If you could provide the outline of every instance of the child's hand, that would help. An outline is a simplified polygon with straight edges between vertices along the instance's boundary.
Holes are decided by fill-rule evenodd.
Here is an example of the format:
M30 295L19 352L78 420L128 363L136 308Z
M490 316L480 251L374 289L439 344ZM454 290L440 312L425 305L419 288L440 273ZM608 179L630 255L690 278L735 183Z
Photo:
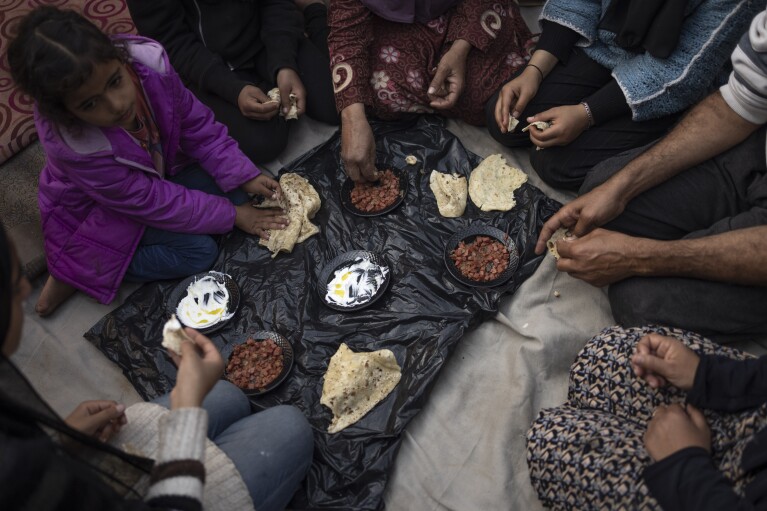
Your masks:
M268 229L275 229L279 230L284 228L289 224L289 220L285 215L283 210L279 208L255 208L249 203L235 206L236 212L235 225L240 229L250 234L259 236L265 239L269 239Z
M238 97L238 106L243 116L256 120L268 120L274 117L279 111L279 104L273 101L260 89L252 85L246 85L241 91Z
M192 342L184 341L181 345L182 352L181 357L169 350L169 354L178 367L176 384L170 394L171 409L186 407L199 407L205 397L221 376L224 369L224 362L216 346L204 335L190 328L185 328L185 332Z
M250 194L254 194L261 195L267 198L278 199L281 195L281 189L278 181L264 174L260 174L260 175L242 185L243 190Z
M650 334L641 338L637 345L635 354L631 358L631 365L636 375L648 382L651 387L657 388L669 383L683 390L691 390L700 360L698 355L675 338L654 334Z

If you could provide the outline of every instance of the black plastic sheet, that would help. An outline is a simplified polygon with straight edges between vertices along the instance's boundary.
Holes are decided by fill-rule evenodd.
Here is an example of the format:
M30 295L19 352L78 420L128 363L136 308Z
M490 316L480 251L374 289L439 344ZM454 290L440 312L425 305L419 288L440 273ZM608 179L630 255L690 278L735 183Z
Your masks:
M274 330L289 339L295 348L295 366L285 382L273 392L253 400L258 408L284 403L298 406L308 418L315 432L315 459L305 483L292 502L293 508L352 509L381 509L383 491L405 427L421 408L440 369L465 332L496 313L501 295L513 292L535 271L542 258L532 252L542 224L560 205L528 183L516 192L517 206L508 213L483 213L470 202L463 217L449 220L440 216L428 182L431 169L469 174L481 159L465 150L438 118L422 117L407 122L374 124L379 162L406 169L410 188L402 206L387 215L373 218L352 217L340 204L340 187L345 177L339 163L339 134L291 164L287 170L305 176L319 192L323 205L314 220L321 232L295 248L292 254L280 254L275 258L254 238L237 231L225 237L215 269L232 275L242 290L241 307L231 322L211 337L219 347L254 330ZM166 300L175 282L146 284L84 335L119 366L144 399L150 399L171 390L176 370L160 345L162 325L167 318ZM401 381L388 397L354 425L335 435L327 434L332 412L320 404L324 374L330 359L343 341L354 351L392 350L402 369ZM512 236L520 252L520 263L511 281L490 291L464 286L448 275L443 260L444 246L452 234L478 221L497 227ZM337 312L323 305L316 279L325 264L341 253L360 249L380 253L392 269L392 281L387 294L369 308L352 313ZM420 162L414 166L405 165L405 156L413 154Z

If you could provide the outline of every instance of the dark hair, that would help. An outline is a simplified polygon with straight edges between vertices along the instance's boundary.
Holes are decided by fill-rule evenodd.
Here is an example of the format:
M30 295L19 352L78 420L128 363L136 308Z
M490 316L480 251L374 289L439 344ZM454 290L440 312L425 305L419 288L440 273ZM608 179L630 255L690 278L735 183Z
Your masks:
M17 26L17 35L9 46L7 54L12 76L16 84L36 101L39 112L50 120L71 126L76 120L64 106L64 97L84 84L92 73L94 64L117 60L126 63L128 55L124 48L114 45L111 39L81 15L71 10L63 10L50 6L40 6L26 15Z
M12 299L15 291L13 279L12 275L13 271L13 263L12 248L4 228L0 225L0 354L2 346L5 342L9 327L10 327Z

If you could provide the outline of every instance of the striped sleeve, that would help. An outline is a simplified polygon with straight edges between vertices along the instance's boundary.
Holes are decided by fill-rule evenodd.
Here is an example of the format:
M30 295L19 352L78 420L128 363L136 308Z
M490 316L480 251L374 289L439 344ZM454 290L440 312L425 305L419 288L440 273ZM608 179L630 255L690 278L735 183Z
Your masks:
M722 86L720 90L725 101L736 113L749 122L756 124L762 124L767 123L767 10L757 15L752 22L749 31L744 34L732 55L733 71L730 76L728 83Z
M160 420L159 449L155 466L151 475L151 484L145 500L153 507L191 511L198 511L202 509L202 498L205 479L204 457L205 453L205 443L208 419L207 412L201 408L181 408L170 412Z

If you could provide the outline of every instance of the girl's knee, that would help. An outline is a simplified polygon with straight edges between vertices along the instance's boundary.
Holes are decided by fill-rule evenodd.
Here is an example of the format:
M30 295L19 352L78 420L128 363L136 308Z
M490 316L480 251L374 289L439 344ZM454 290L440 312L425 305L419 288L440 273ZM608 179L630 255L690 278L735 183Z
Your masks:
M313 452L313 435L311 427L308 421L304 415L298 408L288 405L280 405L268 410L274 414L273 420L279 425L279 429L285 436L293 446L297 453L310 460Z
M531 165L538 175L545 183L554 188L559 189L578 191L584 180L588 169L572 165L572 159L568 157L566 153L559 148L554 147L546 149L538 150L532 149L530 152L530 159Z

